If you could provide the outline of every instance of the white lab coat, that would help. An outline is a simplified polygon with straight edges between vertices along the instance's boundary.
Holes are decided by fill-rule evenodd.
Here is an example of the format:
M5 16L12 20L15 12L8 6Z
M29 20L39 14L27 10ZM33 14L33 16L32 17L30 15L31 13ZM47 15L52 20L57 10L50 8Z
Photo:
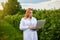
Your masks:
M34 25L32 26L36 27L37 23L36 17L35 19L33 16L31 20L22 18L20 22L20 28L19 26L20 30L23 30L23 40L38 40L37 34L37 30L32 30L28 28L30 25Z

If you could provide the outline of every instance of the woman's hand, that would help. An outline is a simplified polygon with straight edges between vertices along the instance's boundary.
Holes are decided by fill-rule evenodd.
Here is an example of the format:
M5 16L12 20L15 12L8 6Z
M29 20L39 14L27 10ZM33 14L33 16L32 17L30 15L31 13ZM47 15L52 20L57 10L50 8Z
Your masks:
M41 27L37 27L29 26L29 29L34 29L38 31L40 28Z
M37 29L35 27L31 26L29 26L29 29Z
M39 27L29 26L29 29L33 29L37 30L41 29Z

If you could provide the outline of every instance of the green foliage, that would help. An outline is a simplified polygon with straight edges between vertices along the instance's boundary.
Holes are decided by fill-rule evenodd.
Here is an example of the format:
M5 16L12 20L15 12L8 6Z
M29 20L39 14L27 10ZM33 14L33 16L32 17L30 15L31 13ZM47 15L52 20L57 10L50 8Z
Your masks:
M22 15L17 14L15 15L11 16L13 15L8 15L4 17L4 20L8 22L10 24L17 29L19 28L19 25L21 18L24 16Z
M17 13L19 10L20 12L21 7L20 2L19 4L18 0L8 0L8 1L5 5L3 10L5 14L13 15Z
M9 24L13 26L14 29L15 27L15 29L19 35L20 39L22 40L22 31L20 31L19 27L20 21L23 16L23 15L16 14L16 15L11 16L13 15L9 15L5 16L3 20L4 20L9 23Z
M17 14L24 15L26 11L25 9L21 9Z
M20 37L14 27L5 21L4 20L0 20L0 40L20 40L21 37Z
M0 10L0 20L2 15L2 10Z
M39 38L39 40L60 40L60 9L56 10L39 10L36 12L37 13L33 15L39 20L40 19L45 19L46 21L45 27L41 29L38 31L38 35L40 35Z

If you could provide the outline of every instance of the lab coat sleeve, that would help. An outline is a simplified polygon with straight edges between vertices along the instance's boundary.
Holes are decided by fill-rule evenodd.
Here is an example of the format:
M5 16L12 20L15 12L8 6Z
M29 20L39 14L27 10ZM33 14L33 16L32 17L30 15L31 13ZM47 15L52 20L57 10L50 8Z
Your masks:
M24 21L25 20L21 19L19 28L21 29L19 30L24 30L29 29L27 28L29 27L24 25Z

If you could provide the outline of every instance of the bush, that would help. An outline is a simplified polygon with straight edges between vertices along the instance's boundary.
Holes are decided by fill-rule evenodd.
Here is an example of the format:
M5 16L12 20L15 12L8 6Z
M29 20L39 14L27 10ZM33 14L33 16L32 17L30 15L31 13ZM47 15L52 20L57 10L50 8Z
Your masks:
M43 11L39 10L34 14L34 18L35 17L38 19L36 20L45 19L46 20L45 27L41 29L38 31L38 35L40 35L39 38L39 40L59 40L60 36L60 9L56 10L41 10Z
M20 40L20 37L21 39L22 40L22 39L18 34L14 27L5 21L1 20L0 21L0 40Z
M19 29L19 25L20 21L23 16L23 15L16 14L16 15L11 16L13 15L9 15L5 16L4 20L6 21L14 27L14 28Z

